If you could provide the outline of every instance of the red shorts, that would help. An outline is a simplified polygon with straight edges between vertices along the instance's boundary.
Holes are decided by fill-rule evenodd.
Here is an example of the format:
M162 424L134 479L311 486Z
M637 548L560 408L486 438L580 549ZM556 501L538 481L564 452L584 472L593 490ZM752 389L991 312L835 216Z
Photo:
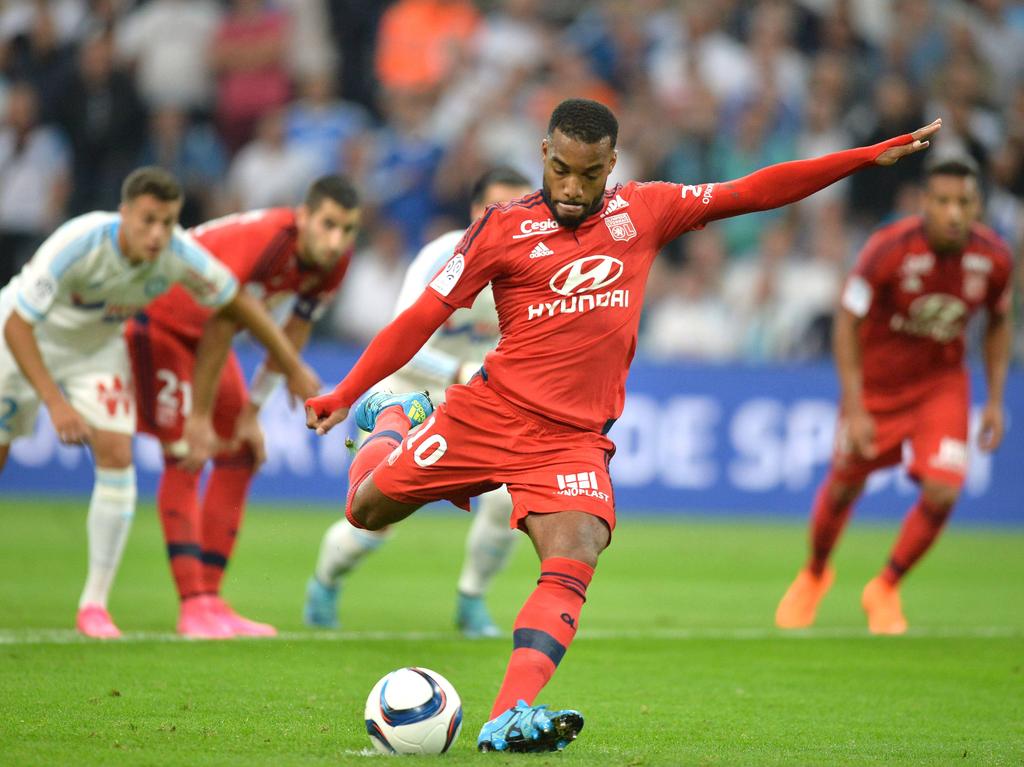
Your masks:
M164 444L181 440L184 421L191 409L195 360L197 341L175 333L164 326L148 320L131 319L126 325L126 336L132 368L138 417L137 431L155 436ZM248 398L245 381L236 355L231 350L226 360L218 383L213 410L213 426L219 437L229 439L233 436L237 419Z
M852 483L864 481L873 470L902 463L904 442L908 443L912 452L907 472L916 480L930 479L958 487L963 485L967 473L969 387L967 375L958 373L946 377L917 401L903 408L887 411L869 411L875 423L875 443L878 453L874 460L866 460L851 454L843 418L839 420L832 473L842 481Z
M509 526L522 528L526 514L579 510L598 517L613 531L615 524L614 494L607 468L615 447L606 436L548 422L512 406L477 376L469 384L452 386L446 391L446 400L424 424L411 432L404 442L373 473L374 483L386 496L401 503L422 504L445 498L468 511L468 499L506 484L514 504Z

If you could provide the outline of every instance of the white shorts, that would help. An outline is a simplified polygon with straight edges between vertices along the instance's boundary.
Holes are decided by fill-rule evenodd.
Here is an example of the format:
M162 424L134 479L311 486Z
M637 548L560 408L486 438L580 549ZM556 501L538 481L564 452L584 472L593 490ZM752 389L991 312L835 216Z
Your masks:
M136 415L127 350L123 336L117 335L90 352L39 342L43 360L51 376L64 392L71 405L94 429L131 435L135 432ZM38 395L23 375L5 344L0 350L0 445L6 445L16 438L33 432L40 403Z

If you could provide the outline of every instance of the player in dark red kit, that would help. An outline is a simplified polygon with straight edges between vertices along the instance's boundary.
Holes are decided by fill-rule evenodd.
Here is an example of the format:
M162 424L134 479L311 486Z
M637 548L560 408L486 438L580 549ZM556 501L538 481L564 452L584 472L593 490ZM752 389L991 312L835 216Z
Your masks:
M711 220L791 203L871 163L886 165L926 146L938 123L878 145L768 168L739 180L718 184L631 183L604 189L616 161L617 121L607 106L574 98L555 107L542 147L544 189L505 205L492 206L469 229L453 255L414 304L380 332L346 378L331 394L307 400L307 425L322 435L343 419L360 394L404 364L456 308L469 306L486 283L492 283L502 338L471 382L447 389L447 401L433 413L424 395L372 395L355 410L358 425L373 432L351 465L347 516L354 525L375 530L404 518L425 503L442 497L468 509L467 498L505 484L513 497L512 524L529 534L542 563L539 583L515 620L513 653L491 714L477 741L480 750L542 751L565 748L584 725L580 712L529 705L554 672L576 632L580 612L600 553L609 543L615 523L614 497L607 467L615 448L606 434L622 410L628 368L634 354L645 285L654 257L666 242Z
M899 581L936 540L951 512L966 476L968 448L968 378L964 363L964 328L970 316L983 307L988 315L983 348L989 397L981 416L979 443L983 450L995 450L1003 435L1003 393L1011 351L1010 284L1012 261L1007 245L991 230L979 223L981 201L976 169L971 159L946 159L928 168L923 216L905 219L879 230L865 246L847 282L836 317L834 352L842 389L841 411L833 465L818 491L811 516L811 558L780 601L775 622L784 629L812 626L818 605L834 579L828 558L871 471L901 463L903 443L910 443L913 457L907 469L922 491L909 512L885 568L863 589L862 602L872 634L902 634L907 628L898 592Z
M274 627L242 618L220 596L221 582L237 537L252 476L266 455L257 412L282 377L269 359L256 373L248 393L237 358L231 351L221 374L214 399L192 402L193 383L200 380L200 371L194 370L200 333L211 312L175 288L131 322L126 331L136 385L139 431L157 436L164 446L165 466L156 498L169 558L181 603L178 633L199 638L273 635ZM301 351L309 337L313 322L335 293L347 270L361 217L357 192L346 178L326 175L313 183L299 208L275 208L232 215L203 224L191 232L198 242L229 267L245 290L258 296L268 310L282 300L295 299L283 332L294 348ZM206 342L220 342L226 353L237 327L232 322L214 322ZM199 471L211 455L214 463L199 503ZM319 380L309 371L310 396L319 390Z

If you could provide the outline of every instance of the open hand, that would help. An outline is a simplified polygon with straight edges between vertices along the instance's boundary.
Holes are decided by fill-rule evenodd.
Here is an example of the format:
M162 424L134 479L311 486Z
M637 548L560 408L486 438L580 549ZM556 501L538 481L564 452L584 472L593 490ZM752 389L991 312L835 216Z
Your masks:
M978 438L978 444L981 449L987 452L993 452L1000 444L1004 433L1004 415L1002 405L995 403L987 403L982 412Z
M48 407L52 423L61 443L69 445L89 443L91 430L84 417L80 414L64 399Z
M942 124L941 117L930 124L919 129L911 134L913 141L904 145L890 147L875 158L875 165L888 166L893 164L903 157L926 149L930 144L930 138L938 132Z

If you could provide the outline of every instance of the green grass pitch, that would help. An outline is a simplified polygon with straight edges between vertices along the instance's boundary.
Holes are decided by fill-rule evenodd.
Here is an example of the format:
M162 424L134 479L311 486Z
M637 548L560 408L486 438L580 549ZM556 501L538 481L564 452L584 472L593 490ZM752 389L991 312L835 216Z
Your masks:
M0 500L0 765L380 765L391 758L371 755L361 715L365 696L379 676L402 665L424 665L445 673L461 693L465 712L463 735L443 759L445 764L616 765L1024 765L1024 531L967 529L954 525L903 587L911 633L901 638L867 636L859 604L859 591L883 561L896 530L853 522L837 554L837 582L821 607L817 628L793 636L772 630L772 610L804 555L804 526L755 520L624 518L598 569L575 642L539 702L583 710L587 723L578 741L561 755L477 755L474 741L504 670L510 640L464 641L451 628L453 596L467 522L458 512L425 511L399 526L393 540L351 577L343 597L342 632L312 632L301 626L301 596L331 510L257 507L250 512L226 584L226 596L247 616L276 623L282 638L188 643L173 638L176 604L152 504L141 504L110 607L128 639L104 644L77 639L70 630L85 564L84 502L7 499ZM525 540L490 596L495 617L508 628L537 576L536 558Z

